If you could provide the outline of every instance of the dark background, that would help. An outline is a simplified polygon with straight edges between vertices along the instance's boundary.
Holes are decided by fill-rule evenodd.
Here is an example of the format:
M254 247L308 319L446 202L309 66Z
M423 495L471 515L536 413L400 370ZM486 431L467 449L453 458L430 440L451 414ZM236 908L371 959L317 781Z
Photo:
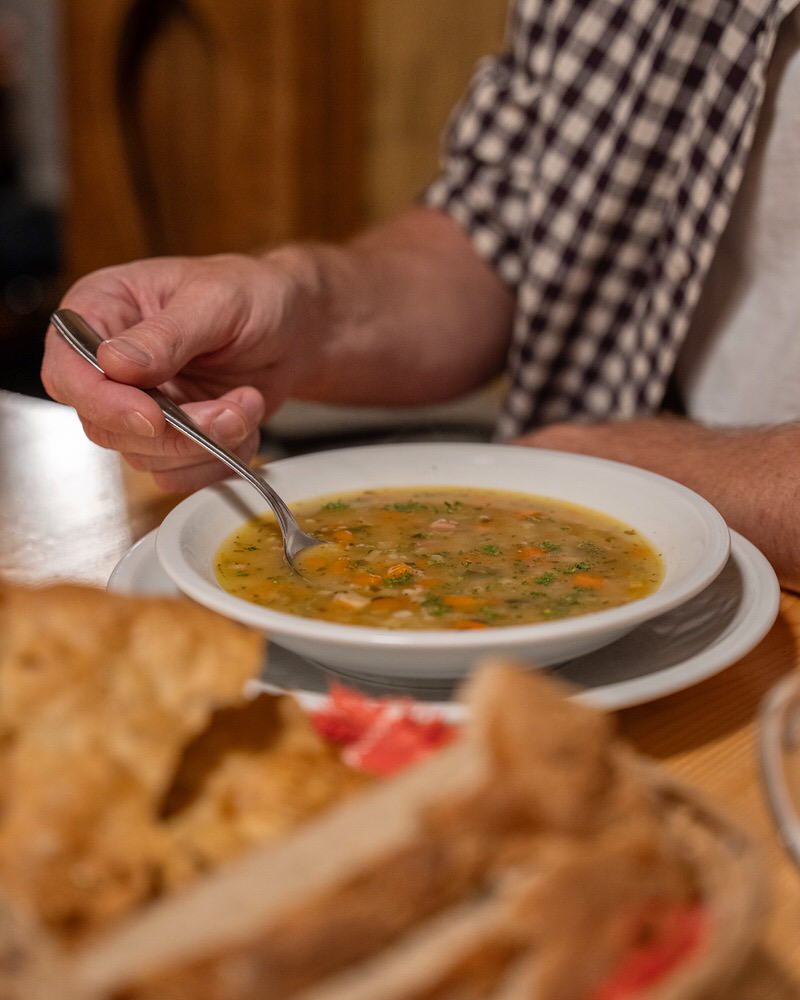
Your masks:
M38 396L44 395L39 376L44 337L50 312L58 303L61 293L62 262L60 204L58 196L37 181L41 168L55 177L60 170L60 140L52 120L60 95L58 67L53 48L55 3L51 0L0 0L0 388Z

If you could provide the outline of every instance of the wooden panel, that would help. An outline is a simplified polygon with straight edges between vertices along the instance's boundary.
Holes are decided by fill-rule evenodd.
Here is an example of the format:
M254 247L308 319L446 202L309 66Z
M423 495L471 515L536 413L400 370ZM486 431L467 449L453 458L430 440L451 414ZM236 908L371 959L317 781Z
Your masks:
M159 9L140 7L128 11L123 21L115 76L118 125L126 167L137 205L148 208L140 214L149 252L162 253L182 242L190 246L201 246L207 221L220 211L219 176L213 161L220 139L214 80L214 42L204 23L181 4L167 3ZM204 148L209 162L201 166L197 161Z
M379 219L411 200L436 172L441 133L450 111L463 92L478 59L502 48L508 0L382 0L372 0L364 5L364 95L363 207L365 219Z
M337 238L357 225L359 36L358 0L242 0L221 4L213 0L64 0L69 193L65 236L70 277L113 262L157 253L199 253L247 249L301 236Z
M500 46L507 0L434 0L116 0L63 0L69 191L65 235L69 281L91 269L128 259L157 254L245 250L299 238L339 239L406 203L434 172L442 126L479 56Z

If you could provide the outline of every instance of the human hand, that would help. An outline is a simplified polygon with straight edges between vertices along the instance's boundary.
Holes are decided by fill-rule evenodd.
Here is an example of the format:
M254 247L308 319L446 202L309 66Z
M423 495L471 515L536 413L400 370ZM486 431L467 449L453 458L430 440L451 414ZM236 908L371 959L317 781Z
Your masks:
M729 525L754 543L770 559L783 587L800 593L800 528L796 514L796 499L800 485L800 423L747 427L707 426L693 420L664 415L594 424L556 424L534 430L517 439L517 444L581 453L628 463L664 475L698 492L716 506Z
M193 443L167 426L158 405L137 387L162 386L207 433L248 461L257 452L260 423L267 412L273 412L291 392L299 353L296 335L313 324L296 323L297 282L291 272L273 259L223 254L213 257L152 259L104 269L79 280L68 292L61 305L79 313L109 341L98 349L98 359L107 377L91 367L63 342L53 329L48 331L42 370L42 383L53 398L76 408L87 436L99 445L119 451L134 468L151 472L160 488L179 491L191 490L226 475L224 467Z

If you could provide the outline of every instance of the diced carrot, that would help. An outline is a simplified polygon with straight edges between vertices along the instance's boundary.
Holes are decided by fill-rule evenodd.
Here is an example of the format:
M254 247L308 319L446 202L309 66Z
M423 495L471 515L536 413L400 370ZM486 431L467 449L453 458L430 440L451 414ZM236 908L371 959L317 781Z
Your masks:
M404 576L409 573L413 573L413 567L404 562L400 562L389 567L386 572L386 576L391 579L393 579Z
M600 589L605 586L606 581L605 578L587 573L578 573L573 576L573 582L575 586L584 587L594 589Z
M542 547L533 545L520 547L517 551L517 557L521 559L531 559L536 558L544 554L545 551Z
M443 597L443 603L454 609L467 610L474 610L482 604L481 600L473 595L462 595L454 594L452 595L447 595Z
M354 536L351 530L344 528L340 528L333 531L333 536L336 541L341 544L352 541Z
M351 570L351 565L349 560L344 557L338 557L328 567L330 572L335 575L342 576L349 573Z
M480 622L473 619L462 619L453 623L453 628L463 630L470 630L483 629L487 627L486 623Z
M314 554L310 552L306 552L301 556L303 569L312 570L324 569L329 563L327 556L319 554Z
M362 586L375 586L380 585L382 581L382 577L376 574L365 571L360 571L352 575L352 582L357 585Z

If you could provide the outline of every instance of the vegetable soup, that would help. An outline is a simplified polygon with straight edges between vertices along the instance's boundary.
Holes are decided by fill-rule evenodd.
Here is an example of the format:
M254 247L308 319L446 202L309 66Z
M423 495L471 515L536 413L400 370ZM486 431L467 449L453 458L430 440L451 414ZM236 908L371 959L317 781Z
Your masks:
M324 497L292 505L301 527L327 543L305 551L298 560L299 577L285 563L279 530L271 513L252 519L233 532L217 553L216 571L219 584L230 594L281 612L346 624L404 629L477 629L550 621L615 607L648 595L660 585L663 572L660 557L635 529L587 508L552 499L510 492L471 488L420 487L375 489Z

